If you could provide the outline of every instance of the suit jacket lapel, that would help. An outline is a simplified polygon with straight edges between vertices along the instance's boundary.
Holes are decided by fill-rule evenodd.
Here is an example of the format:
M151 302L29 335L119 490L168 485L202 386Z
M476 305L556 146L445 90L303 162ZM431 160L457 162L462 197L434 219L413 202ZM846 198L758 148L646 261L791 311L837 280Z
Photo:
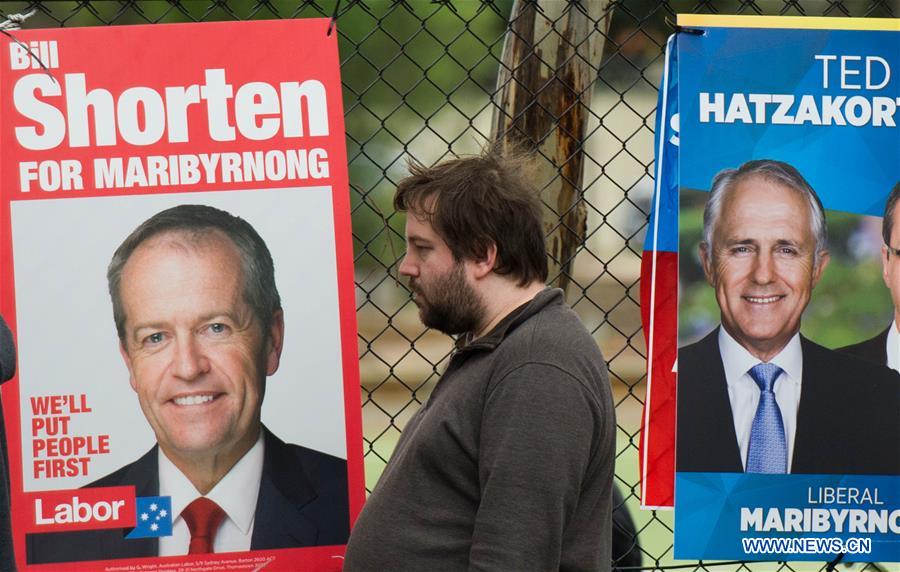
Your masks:
M878 363L887 364L887 340L890 327L894 327L892 323L888 328L875 338L877 346L873 349L878 352Z
M717 329L692 346L679 350L679 370L677 390L678 410L677 428L678 436L677 466L679 471L722 472L742 472L743 468L737 442L724 368L719 350Z
M251 541L251 549L257 550L293 546L315 546L319 532L318 528L311 520L304 517L301 511L303 507L317 498L315 491L307 479L303 466L289 450L285 451L288 447L264 427L265 450L263 472L254 520L254 528Z
M710 336L714 349L714 359L710 360L709 367L704 369L706 379L703 382L708 389L708 411L707 430L711 433L709 443L712 451L721 464L715 471L720 472L743 472L743 467L734 426L734 422L728 390L726 377L718 343L718 328Z
M839 393L836 400L832 391L834 372L828 370L829 356L821 356L817 346L801 336L803 367L800 402L798 408L791 473L818 473L822 458L829 457L830 440L823 438L824 424L843 422L838 418L831 419L829 414L840 402Z

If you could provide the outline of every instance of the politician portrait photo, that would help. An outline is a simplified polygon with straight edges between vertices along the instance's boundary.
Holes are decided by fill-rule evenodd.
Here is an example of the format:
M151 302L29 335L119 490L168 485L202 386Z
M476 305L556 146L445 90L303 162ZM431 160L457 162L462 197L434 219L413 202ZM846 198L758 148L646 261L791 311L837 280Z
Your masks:
M128 233L109 255L105 279L125 385L137 401L141 418L133 417L133 425L146 425L155 442L140 455L119 449L117 458L132 457L129 462L81 486L88 487L134 486L137 497L171 497L172 535L129 539L130 528L30 534L26 537L28 564L219 553L346 544L349 532L348 476L346 455L292 443L294 437L269 426L270 420L285 428L284 415L269 420L263 406L278 384L322 384L323 379L272 380L283 363L297 357L286 351L286 324L305 318L287 312L276 282L276 265L266 242L252 223L223 209L201 204L179 204L156 212ZM88 392L94 410L103 409L104 397ZM332 380L340 397L340 378ZM307 401L316 394L307 390Z
M885 366L825 347L816 341L828 339L826 328L840 331L841 321L852 317L829 314L812 330L803 326L805 312L828 274L832 256L829 245L829 227L822 199L799 171L785 162L762 159L723 169L714 177L708 193L682 193L680 340L678 372L676 471L687 472L899 475L900 451L895 445L900 429L900 375ZM702 305L712 309L705 322L689 314ZM882 295L866 289L841 293L850 298ZM697 238L686 241L684 228L696 228Z

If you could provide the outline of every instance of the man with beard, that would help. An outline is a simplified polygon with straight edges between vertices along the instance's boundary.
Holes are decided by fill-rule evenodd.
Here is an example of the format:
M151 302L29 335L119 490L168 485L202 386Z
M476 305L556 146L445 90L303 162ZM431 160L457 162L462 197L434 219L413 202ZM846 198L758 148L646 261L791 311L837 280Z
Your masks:
M609 570L611 559L611 499L614 470L614 409L603 356L575 313L563 301L563 291L543 286L548 274L540 203L521 162L490 153L484 156L454 159L430 168L413 164L410 176L399 183L394 208L408 213L406 227L407 253L398 271L408 278L423 324L459 337L448 366L429 399L409 421L382 476L355 525L348 545L344 571L445 569L516 570Z

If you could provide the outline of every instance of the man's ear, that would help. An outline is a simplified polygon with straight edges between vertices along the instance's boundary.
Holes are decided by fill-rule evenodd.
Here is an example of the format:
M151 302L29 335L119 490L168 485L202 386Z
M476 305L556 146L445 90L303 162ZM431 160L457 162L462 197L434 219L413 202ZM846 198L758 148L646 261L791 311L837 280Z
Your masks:
M120 353L127 368L129 373L129 382L132 388L136 391L136 383L135 378L133 372L132 363L130 357L126 348L124 340L120 340L119 349Z
M266 351L266 375L271 377L277 370L280 363L280 356L282 352L284 339L284 319L283 310L280 308L274 312L269 329Z
M477 258L472 261L473 273L474 278L478 279L483 278L491 273L496 266L497 252L497 247L494 242L490 242L485 249L484 253L481 257Z
M710 247L706 242L701 242L699 246L699 253L705 277L707 281L711 286L715 286L714 281L714 274L712 266L712 255Z
M882 245L881 249L882 271L882 275L886 286L890 289L891 287L889 274L888 270L890 261L890 253L888 249L887 245Z
M822 250L819 254L817 263L813 273L813 279L812 286L815 287L819 281L825 269L830 261L830 253L826 250Z

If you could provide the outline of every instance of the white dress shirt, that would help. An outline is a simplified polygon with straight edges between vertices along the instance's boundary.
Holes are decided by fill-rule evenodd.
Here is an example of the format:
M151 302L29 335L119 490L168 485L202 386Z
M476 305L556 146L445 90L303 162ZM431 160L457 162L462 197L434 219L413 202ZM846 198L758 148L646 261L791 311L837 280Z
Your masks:
M746 471L747 456L752 425L760 397L761 391L749 374L751 368L763 362L751 354L727 333L724 328L720 326L718 339L720 351L724 368L736 435L743 465ZM800 400L803 363L801 346L799 334L795 334L784 348L768 362L779 366L783 371L776 380L774 386L774 394L782 416L787 447L787 472L791 470L797 422L797 413Z
M215 536L213 548L214 553L250 550L256 505L262 474L264 451L263 437L261 432L258 440L253 446L206 496L220 506L227 514ZM188 505L201 495L188 479L165 455L160 448L158 455L160 491L160 496L171 496L173 520L172 536L159 538L159 556L187 555L190 540L190 532L181 514Z
M898 334L896 321L894 321L889 329L886 342L887 358L887 366L896 371L900 372L900 334Z

